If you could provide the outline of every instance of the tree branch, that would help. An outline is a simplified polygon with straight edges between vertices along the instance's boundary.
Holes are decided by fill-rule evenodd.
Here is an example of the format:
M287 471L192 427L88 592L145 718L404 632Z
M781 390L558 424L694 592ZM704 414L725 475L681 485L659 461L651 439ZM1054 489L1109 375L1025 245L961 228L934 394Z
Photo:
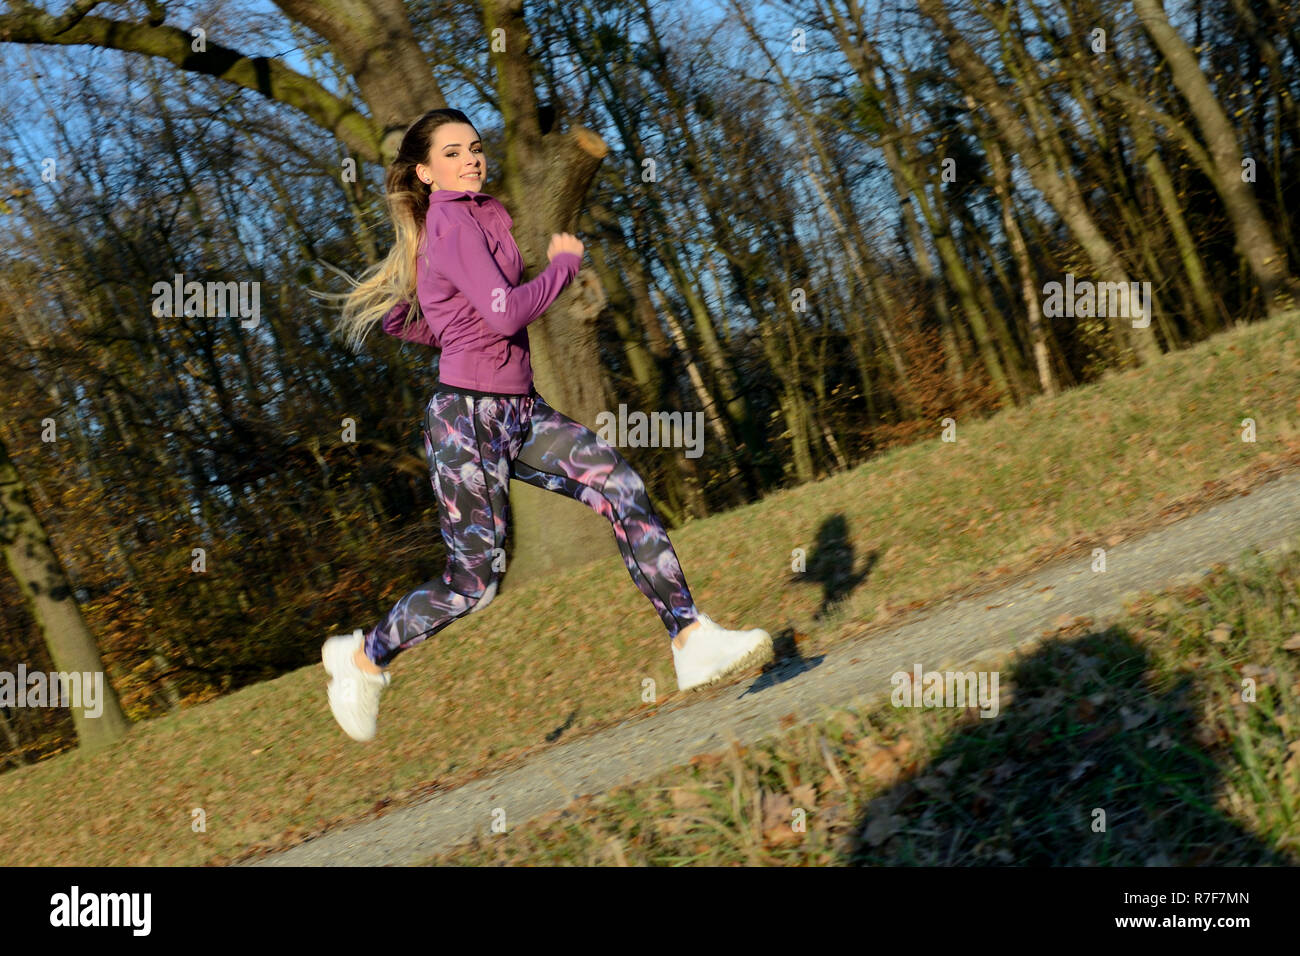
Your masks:
M515 237L528 261L538 261L551 231L576 229L577 213L609 148L598 134L582 126L543 132L527 47L529 40L522 0L482 0L484 27L489 39L497 28L504 34L504 50L492 54L506 140L504 180L509 194L508 208L536 210L536 216L527 216L527 227ZM540 163L525 160L540 155L545 159Z
M330 43L331 50L357 85L372 114L373 122L383 139L382 160L385 164L395 157L405 130L427 109L447 107L425 52L417 41L407 8L400 0L272 0L287 16L311 29Z
M62 33L76 24L96 6L98 6L101 0L77 0L66 12L57 18L55 32Z
M66 13L58 18L28 3L10 13L0 14L0 42L61 45L88 45L160 57L187 71L209 75L260 93L267 98L298 109L319 126L333 134L357 155L371 162L382 162L382 132L364 115L314 81L271 58L246 56L238 51L208 40L204 52L193 51L191 35L176 27L144 24L85 15L96 3L80 0Z
M1210 154L1196 139L1183 123L1161 111L1132 88L1121 82L1116 82L1108 88L1099 89L1101 98L1109 98L1128 108L1140 122L1144 120L1154 126L1164 127L1169 137L1177 140L1184 148L1197 166L1212 180L1215 174L1215 168Z

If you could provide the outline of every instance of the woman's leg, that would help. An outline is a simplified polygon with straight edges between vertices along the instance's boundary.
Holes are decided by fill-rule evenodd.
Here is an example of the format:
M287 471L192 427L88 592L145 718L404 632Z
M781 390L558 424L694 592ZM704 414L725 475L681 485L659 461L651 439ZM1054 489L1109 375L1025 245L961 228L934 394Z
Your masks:
M504 548L508 515L508 486L511 456L521 448L525 423L526 397L496 399L444 391L436 392L426 410L424 439L431 470L431 481L439 503L441 532L447 553L446 567L440 578L430 580L402 598L373 630L366 634L364 656L375 664L386 665L398 654L428 639L463 615L486 607L495 595L504 562Z
M553 409L541 396L533 392L528 436L513 463L513 477L545 489L562 493L583 503L610 520L625 564L636 586L648 597L672 639L699 618L686 579L663 524L653 508L642 479L613 447L601 441L591 430Z

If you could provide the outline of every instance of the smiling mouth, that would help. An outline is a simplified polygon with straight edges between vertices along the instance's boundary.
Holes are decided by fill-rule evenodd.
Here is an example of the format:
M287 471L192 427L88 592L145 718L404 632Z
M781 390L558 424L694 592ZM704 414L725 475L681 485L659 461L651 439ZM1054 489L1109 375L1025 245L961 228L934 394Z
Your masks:
M460 178L481 178L481 174L466 174Z

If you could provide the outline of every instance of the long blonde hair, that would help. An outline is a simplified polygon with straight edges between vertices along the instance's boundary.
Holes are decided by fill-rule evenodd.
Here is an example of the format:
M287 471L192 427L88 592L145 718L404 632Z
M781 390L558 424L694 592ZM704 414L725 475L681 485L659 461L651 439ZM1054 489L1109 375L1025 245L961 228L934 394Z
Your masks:
M423 320L416 290L417 254L429 206L431 187L417 176L415 166L427 163L433 146L435 129L446 123L457 122L474 126L461 111L453 109L434 109L425 113L408 128L402 139L398 153L385 175L385 196L396 235L395 243L385 260L366 269L359 281L341 272L353 288L347 293L330 293L308 290L316 298L342 303L336 330L349 348L357 351L369 330L403 300L411 304L402 330Z

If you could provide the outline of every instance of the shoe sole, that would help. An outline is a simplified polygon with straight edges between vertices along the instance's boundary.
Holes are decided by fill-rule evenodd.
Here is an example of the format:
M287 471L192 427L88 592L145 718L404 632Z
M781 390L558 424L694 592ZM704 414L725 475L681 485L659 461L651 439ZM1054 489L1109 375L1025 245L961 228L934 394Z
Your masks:
M710 678L683 688L679 686L679 692L687 692L711 687L742 671L771 662L774 658L774 645L770 635L754 649Z

